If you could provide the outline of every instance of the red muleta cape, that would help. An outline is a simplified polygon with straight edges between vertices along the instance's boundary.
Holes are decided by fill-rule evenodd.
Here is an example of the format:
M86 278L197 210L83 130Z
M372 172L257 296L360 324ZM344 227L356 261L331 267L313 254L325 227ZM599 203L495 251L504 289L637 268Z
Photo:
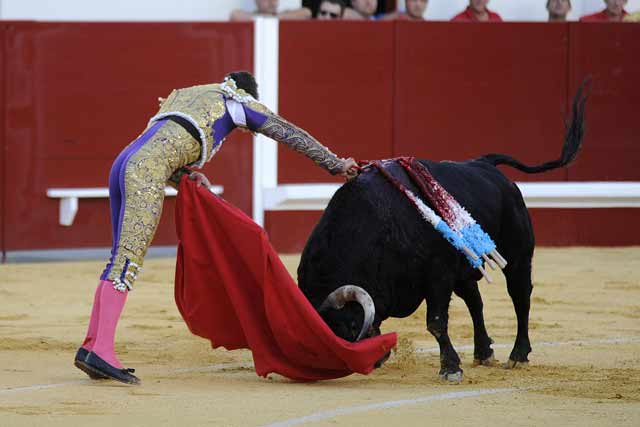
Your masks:
M324 322L296 285L269 242L265 231L240 210L202 187L198 188L194 181L183 178L178 193L176 209L176 226L179 240L175 282L175 298L179 311L192 333L210 340L213 348L224 347L229 350L247 348L252 351L255 368L258 375L265 376L273 372L295 380L315 380L339 378L355 373L367 374L373 370L374 363L396 345L397 335L392 333L351 343L336 336Z

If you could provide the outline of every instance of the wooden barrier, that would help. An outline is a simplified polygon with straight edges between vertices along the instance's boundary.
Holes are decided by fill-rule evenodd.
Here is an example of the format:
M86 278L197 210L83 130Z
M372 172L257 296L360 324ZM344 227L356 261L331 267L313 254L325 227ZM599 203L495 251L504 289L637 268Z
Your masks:
M463 160L490 152L507 153L531 165L558 158L564 135L564 119L578 84L590 73L594 79L594 92L587 109L587 130L584 148L575 163L568 168L529 176L507 167L501 169L512 179L520 181L570 181L569 186L581 186L571 181L640 181L639 154L636 142L640 131L633 100L640 98L638 63L634 52L640 51L640 25L611 25L508 23L493 25L457 25L441 22L414 23L398 22L392 24L364 23L354 27L342 21L324 25L280 23L280 111L304 126L338 153L366 159L410 155L437 160ZM571 221L554 222L552 214L537 208L532 211L539 245L640 244L640 230L621 231L622 224L632 223L633 209L617 208L612 200L609 208L594 210L561 209L564 218L577 217L584 228L568 227L570 234L557 228ZM295 212L272 211L267 214L265 223L274 244L281 252L300 251L320 213L307 210ZM280 192L304 193L303 184L332 181L293 154L281 149L279 159ZM617 218L612 234L592 224L607 222L611 218ZM547 195L549 204L559 204L553 190ZM606 133L613 123L619 124L614 131ZM392 114L390 134L387 119L388 114ZM621 183L635 192L636 185ZM279 202L295 206L295 200ZM605 147L612 147L608 156Z
M10 181L5 180L4 238L6 251L37 249L108 246L110 241L109 204L107 199L86 199L71 228L58 225L58 201L46 197L47 188L104 187L107 183L111 164L121 150L144 130L149 118L158 110L157 97L166 97L173 88L218 81L230 70L253 68L253 26L249 23L71 23L21 22L8 25L5 33L5 51L3 57L6 121L2 129L5 136L6 167L2 172ZM230 202L249 212L251 208L251 136L239 132L226 140L224 148L205 169L212 182L223 187ZM168 200L154 243L166 245L176 242L173 220L174 201Z
M317 137L340 155L366 159L411 155L434 159L461 160L491 151L508 153L529 164L557 158L563 138L563 119L577 85L588 74L594 75L593 93L588 105L586 143L575 164L567 169L532 176L504 169L511 178L523 182L640 181L640 149L637 144L640 124L635 118L640 91L637 53L640 49L640 25L610 25L519 23L488 25L461 25L433 22L281 22L279 26L279 112ZM156 99L174 88L219 80L228 70L254 69L253 24L205 23L88 23L6 22L0 25L0 160L0 250L7 251L108 245L110 238L108 203L103 199L86 199L71 228L58 226L58 203L46 197L47 188L104 187L111 163L119 151L141 132L157 108ZM637 215L633 208L575 209L557 208L558 220L545 208L531 209L539 244L640 244L640 229L621 229ZM253 147L247 135L232 135L205 171L213 182L224 187L226 199L250 214L252 210ZM278 146L278 186L265 194L269 209L310 209L308 204L293 204L304 187L282 187L306 184L329 184L324 194L304 195L318 204L326 203L327 189L340 183L302 157ZM302 247L320 211L272 210L266 213L265 227L280 252L298 252ZM168 200L155 243L174 244L173 202ZM593 224L615 221L613 233Z
M5 71L5 42L6 24L0 23L0 262L4 262L6 258L6 252L5 231L6 223L5 218L6 206L5 187L8 183L7 167L5 149Z

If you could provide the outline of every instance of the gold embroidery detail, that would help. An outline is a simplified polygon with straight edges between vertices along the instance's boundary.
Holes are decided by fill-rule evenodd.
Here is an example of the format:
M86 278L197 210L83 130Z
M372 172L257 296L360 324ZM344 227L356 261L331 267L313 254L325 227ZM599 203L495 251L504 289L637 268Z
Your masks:
M200 144L181 126L168 120L157 130L156 134L135 153L131 157L125 166L124 211L116 256L108 276L109 280L119 281L128 259L130 263L125 274L126 281L132 286L155 233L161 216L164 198L164 188L170 176L178 169L197 160L200 155Z
M274 116L276 115L263 104L259 102L255 101L250 101L246 103L247 106L257 112L270 116Z
M224 96L219 84L208 84L173 90L166 100L165 99L157 115L173 112L179 112L189 116L204 133L206 140L207 152L204 156L204 160L209 160L212 153L212 149L215 141L214 136L213 124L226 113L226 109Z

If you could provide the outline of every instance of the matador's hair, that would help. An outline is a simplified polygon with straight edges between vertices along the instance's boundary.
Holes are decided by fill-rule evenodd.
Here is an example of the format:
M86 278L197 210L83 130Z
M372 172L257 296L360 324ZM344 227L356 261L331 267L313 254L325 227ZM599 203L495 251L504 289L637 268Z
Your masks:
M234 72L228 73L226 77L232 78L236 82L236 86L240 89L242 89L254 98L259 100L258 93L258 88L257 83L254 77L250 72L246 71L238 71Z

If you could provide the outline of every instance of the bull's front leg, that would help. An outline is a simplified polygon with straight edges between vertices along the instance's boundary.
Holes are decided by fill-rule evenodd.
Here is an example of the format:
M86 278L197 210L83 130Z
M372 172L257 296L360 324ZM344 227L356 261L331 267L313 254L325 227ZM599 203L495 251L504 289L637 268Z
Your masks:
M440 286L442 283L432 282L431 287L436 289L428 293L426 300L427 304L427 329L436 339L440 348L440 362L441 366L439 374L441 379L447 381L456 383L461 381L464 373L460 367L460 359L452 344L448 335L448 310L452 292L452 287Z

